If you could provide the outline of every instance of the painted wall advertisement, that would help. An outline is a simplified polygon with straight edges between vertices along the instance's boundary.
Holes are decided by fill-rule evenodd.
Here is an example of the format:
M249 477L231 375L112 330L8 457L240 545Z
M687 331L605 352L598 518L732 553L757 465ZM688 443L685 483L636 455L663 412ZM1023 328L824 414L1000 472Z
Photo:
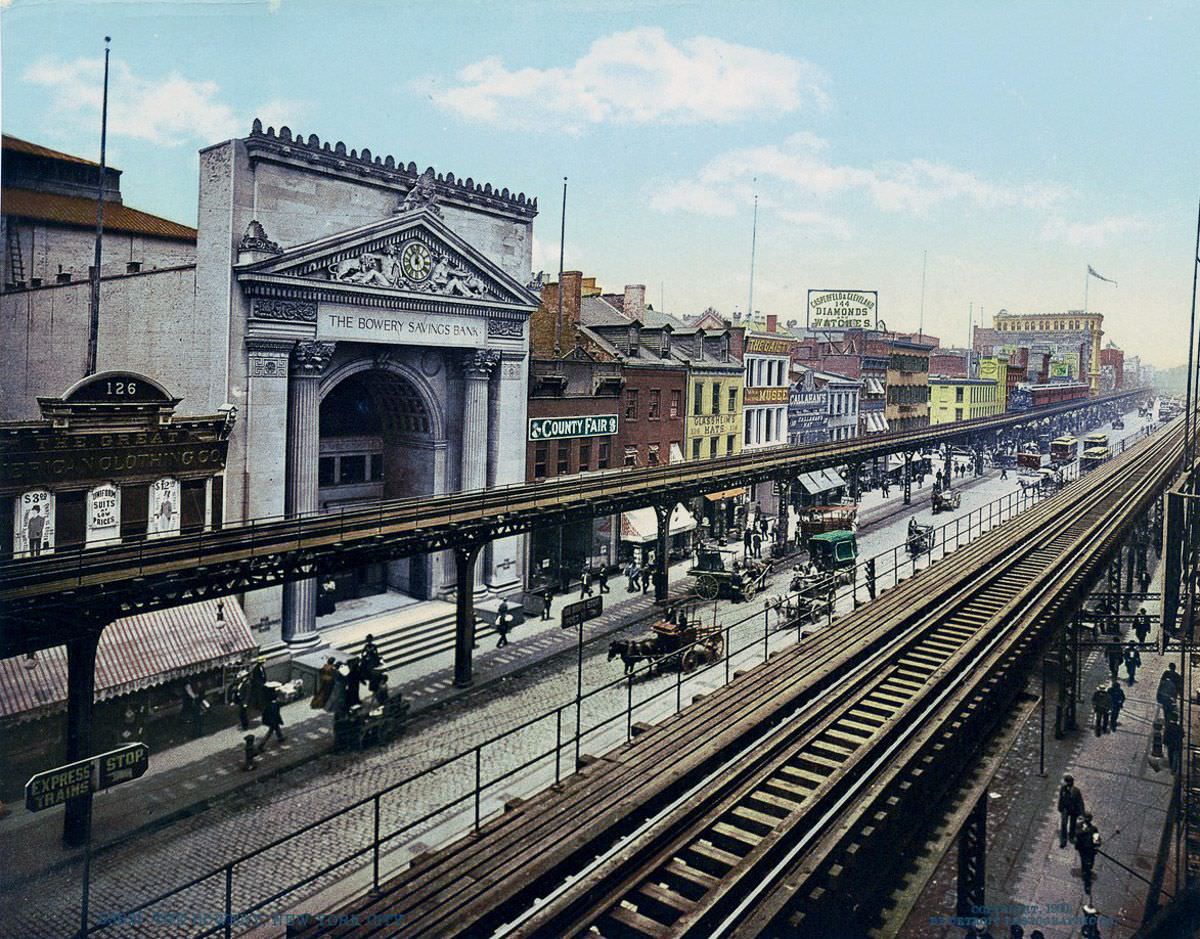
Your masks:
M41 489L24 492L14 502L14 530L13 547L14 557L33 557L53 553L55 541L55 502L53 493Z
M875 329L878 322L877 291L831 290L808 290L807 327L816 330Z
M87 547L120 539L120 491L112 482L105 482L94 487L88 492L86 502L86 538L85 543Z
M149 496L147 534L149 538L156 538L177 535L180 531L180 481L173 478L165 478L155 481L150 487Z

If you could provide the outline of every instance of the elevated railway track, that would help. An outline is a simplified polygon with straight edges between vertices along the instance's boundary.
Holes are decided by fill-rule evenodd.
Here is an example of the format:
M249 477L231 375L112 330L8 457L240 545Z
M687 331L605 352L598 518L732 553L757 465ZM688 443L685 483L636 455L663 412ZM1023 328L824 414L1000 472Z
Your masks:
M563 787L520 804L485 826L479 835L418 860L378 892L337 912L355 915L346 925L315 927L304 935L362 939L368 936L863 936L891 885L888 874L940 798L971 762L1022 687L1024 667L1055 623L1084 594L1124 531L1168 482L1182 457L1182 420L1166 432L1131 448L1108 464L860 609L583 769Z
M1111 406L1140 396L1139 390L1026 412L810 447L782 447L714 459L635 469L625 468L472 492L384 502L334 513L261 519L183 536L9 560L0 567L0 657L30 652L67 642L122 615L238 593L351 568L370 562L448 549L460 552L460 575L470 576L474 555L485 542L538 528L652 505L667 509L686 498L838 465L855 466L884 455L955 442L985 440L998 433L1060 417L1078 409Z

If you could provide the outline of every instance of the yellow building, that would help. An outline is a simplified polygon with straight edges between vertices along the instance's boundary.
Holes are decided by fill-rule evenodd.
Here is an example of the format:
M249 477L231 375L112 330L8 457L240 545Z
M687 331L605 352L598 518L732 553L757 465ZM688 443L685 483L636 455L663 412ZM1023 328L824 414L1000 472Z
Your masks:
M929 406L929 424L936 425L996 415L1003 412L997 380L981 379L930 377L929 382L930 395Z
M1007 357L997 356L983 356L979 361L978 378L995 381L999 405L998 413L1004 413L1007 409L1008 363Z
M743 391L743 373L738 363L705 366L692 362L689 369L687 413L685 424L685 458L700 459L735 454L742 450Z

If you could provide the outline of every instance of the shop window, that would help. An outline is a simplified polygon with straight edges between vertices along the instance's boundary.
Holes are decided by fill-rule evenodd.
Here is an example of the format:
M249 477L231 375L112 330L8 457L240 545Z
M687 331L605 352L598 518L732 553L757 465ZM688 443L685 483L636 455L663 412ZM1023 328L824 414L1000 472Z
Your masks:
M718 456L718 448L719 438L715 436L709 438L709 454L710 458Z
M598 469L607 469L610 464L610 442L606 440L599 443L598 448Z
M362 454L342 456L339 460L339 477L338 481L340 485L360 484L366 481L366 456Z
M625 393L625 419L635 421L638 419L638 389L627 389Z
M181 532L196 532L202 530L204 524L205 510L204 502L206 491L206 479L186 480L181 483Z
M671 391L669 418L676 419L680 416L681 406L681 391L677 389Z
M382 454L370 454L370 481L377 482L383 480L383 458Z
M648 444L647 461L649 466L657 466L660 462L659 457L660 445L656 444Z
M535 446L534 467L534 472L535 478L540 479L545 477L547 474L548 451L546 443L540 443Z
M624 449L624 465L627 467L634 467L638 465L638 453L636 445L627 445Z
M733 454L735 449L736 441L736 434L729 434L726 439L726 454Z
M558 442L557 449L556 475L564 475L569 473L570 447L570 440L563 440Z
M661 393L659 389L651 389L649 392L648 409L647 416L648 420L660 420L660 401Z
M217 530L223 527L223 476L213 476L211 482L211 529Z
M702 415L703 389L703 383L697 381L694 385L693 404L693 412L696 417Z
M583 472L590 470L592 445L590 441L585 441L581 440L579 447L579 462L578 471Z
M333 457L320 457L318 465L318 482L319 486L331 486L335 484L336 480L336 459Z
M702 440L699 438L695 438L692 443L692 458L697 460L701 458L701 452Z
M121 517L120 522L121 540L143 539L147 532L147 519L149 507L149 484L127 484L121 486Z
M65 492L61 491L55 492L55 549L63 549L82 546L85 539L85 490Z

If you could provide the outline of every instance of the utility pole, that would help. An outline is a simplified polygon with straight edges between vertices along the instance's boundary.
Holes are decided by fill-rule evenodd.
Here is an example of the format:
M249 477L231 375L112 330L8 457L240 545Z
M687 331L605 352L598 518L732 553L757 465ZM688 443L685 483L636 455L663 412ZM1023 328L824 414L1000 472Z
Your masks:
M102 117L100 157L97 185L96 227L93 270L91 279L90 314L86 370L87 375L95 374L97 368L100 297L100 272L101 268L104 207L104 188L106 168L106 145L110 43L111 37L106 36L102 107Z
M749 295L746 315L750 320L752 325L754 312L753 305L753 296L756 248L757 209L758 197L756 192L754 195L754 202L752 232L752 246L749 287Z
M560 234L560 259L558 277L558 308L554 336L554 354L556 358L561 357L561 337L563 317L564 293L563 276L564 272L565 236L565 211L567 196L567 177L563 177L563 189Z
M919 338L923 340L923 328L926 280L927 256L927 250L923 250L922 281L919 320Z

